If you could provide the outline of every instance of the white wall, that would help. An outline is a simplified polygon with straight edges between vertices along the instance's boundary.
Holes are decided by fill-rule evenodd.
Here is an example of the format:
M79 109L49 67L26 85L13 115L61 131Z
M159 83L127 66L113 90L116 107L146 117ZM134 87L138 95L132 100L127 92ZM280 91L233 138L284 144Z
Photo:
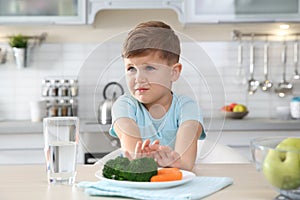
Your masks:
M47 76L80 76L79 113L83 118L95 119L95 112L97 105L102 99L102 90L105 84L113 80L122 81L122 63L119 57L120 45L123 40L119 35L127 31L140 22L151 20L161 20L169 24L177 31L187 37L183 40L183 60L184 66L182 79L173 87L177 91L192 94L199 102L206 117L213 115L220 116L219 108L226 103L236 102L246 104L250 110L248 117L273 117L276 105L287 105L291 97L282 99L273 94L266 94L259 90L255 95L251 96L247 94L245 85L238 85L234 83L237 66L237 42L232 40L231 34L234 29L249 33L254 32L277 34L279 23L211 24L203 24L183 25L179 23L176 12L169 10L146 10L110 10L98 12L94 25L0 25L0 48L6 47L9 51L9 58L6 64L0 64L0 118L11 119L29 119L29 101L41 98L41 80ZM21 70L17 70L13 61L11 52L7 45L7 40L6 36L20 33L28 35L40 35L43 31L48 33L46 41L39 47L35 48L32 54L32 62L28 68ZM281 80L280 43L271 43L270 73L270 77L276 84ZM257 64L255 68L255 76L262 82L263 78L262 63L262 42L256 42L259 48L256 54ZM246 40L245 44L244 65L248 80L249 53L248 49L249 45ZM288 78L292 73L292 44L289 42L288 57ZM297 32L300 28L299 23L290 23L292 28L286 32ZM203 54L202 50L191 40L195 40L204 48L208 55ZM223 84L218 84L222 80Z
M7 64L0 64L0 118L15 120L30 120L29 101L41 98L41 82L44 77L49 76L75 76L79 75L80 86L79 101L79 115L83 118L95 120L95 110L98 103L102 101L102 90L105 84L111 81L119 81L124 83L122 61L119 56L121 42L109 42L105 43L45 43L34 49L30 66L21 70L17 70L10 51ZM174 90L181 92L190 94L196 98L203 110L205 117L216 116L220 116L219 109L225 103L237 102L245 104L249 107L250 113L247 117L274 117L275 113L275 107L278 105L287 105L292 97L280 98L273 93L264 93L259 89L253 96L249 96L246 91L248 86L235 84L235 80L237 67L237 42L201 42L197 43L185 42L182 44L183 50L182 61L184 65L182 78L179 83L174 85ZM280 62L280 43L271 43L270 52L270 74L269 78L277 84L281 79L282 68ZM258 49L256 53L255 77L262 82L263 79L263 68L262 49L263 43L257 41L256 45ZM288 78L290 78L293 72L292 61L292 43L288 43ZM248 80L249 53L248 49L249 43L245 42L244 62L243 66L246 72L246 77ZM206 56L198 45L202 47L207 54ZM0 46L6 46L3 42ZM223 86L226 92L223 94ZM214 106L210 105L213 101ZM223 81L222 85L218 84Z

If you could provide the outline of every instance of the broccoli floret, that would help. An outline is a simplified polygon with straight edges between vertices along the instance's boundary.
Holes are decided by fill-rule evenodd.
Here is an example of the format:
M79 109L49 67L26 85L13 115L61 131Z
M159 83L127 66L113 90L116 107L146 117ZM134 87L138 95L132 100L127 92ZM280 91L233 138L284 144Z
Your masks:
M143 157L144 158L135 159L130 162L127 169L128 169L127 175L126 178L127 180L132 181L145 182L150 181L151 177L157 174L157 170L158 168L157 163L153 160L155 159L151 158Z
M126 158L122 157L117 157L106 162L103 169L103 176L110 179L121 180L144 182L150 181L150 180L152 176L157 174L157 170L158 168L157 164L153 158L140 158L130 161Z
M122 173L127 170L126 169L130 162L128 158L118 156L120 157L118 157L114 159L109 160L105 163L102 173L103 171L103 176L110 179L121 180L125 178L122 178Z

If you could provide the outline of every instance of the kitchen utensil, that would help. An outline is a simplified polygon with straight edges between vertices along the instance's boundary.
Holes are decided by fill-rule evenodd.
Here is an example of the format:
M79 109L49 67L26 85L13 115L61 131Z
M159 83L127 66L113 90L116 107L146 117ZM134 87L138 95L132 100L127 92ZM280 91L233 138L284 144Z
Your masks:
M243 47L241 42L240 40L238 47L238 65L236 75L236 84L241 85L247 84L246 83L245 72L243 66Z
M112 106L115 101L117 98L118 97L116 92L114 90L112 98L108 99L106 93L109 87L115 85L119 87L121 92L120 96L121 95L124 94L124 90L122 86L119 83L115 82L109 82L104 88L103 93L104 101L100 103L98 110L98 122L101 124L111 124L112 120L111 112Z
M282 60L283 70L282 79L278 86L275 90L279 97L285 97L286 95L290 95L292 92L293 86L291 82L286 81L286 47L287 49L285 40L283 43L283 45L281 58Z
M294 74L293 79L295 80L299 80L300 78L300 76L298 70L298 49L299 51L298 44L298 40L295 40L294 43Z
M254 54L254 50L255 48L253 42L253 38L250 45L250 70L249 68L250 74L250 78L248 82L248 93L251 95L253 95L257 90L259 86L259 81L255 80L254 77L254 59L255 55Z
M262 91L269 92L273 85L273 84L268 78L268 51L269 45L267 41L266 42L264 46L264 74L265 80L260 84Z

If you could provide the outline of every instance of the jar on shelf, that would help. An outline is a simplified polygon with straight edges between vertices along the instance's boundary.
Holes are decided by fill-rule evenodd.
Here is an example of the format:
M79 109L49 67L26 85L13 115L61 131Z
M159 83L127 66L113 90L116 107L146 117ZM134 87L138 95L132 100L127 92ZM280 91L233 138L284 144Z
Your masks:
M290 103L290 113L292 117L292 118L296 119L300 119L300 96L296 97L293 97Z
M70 92L70 96L74 97L77 96L78 96L78 80L76 79L70 79L69 84L70 82L69 88Z
M43 79L42 82L42 92L41 92L43 97L45 97L49 96L50 81L49 79Z
M69 80L61 79L60 82L60 84L58 88L58 96L63 97L69 96Z
M68 116L68 106L67 108L68 104L68 100L66 99L61 99L59 100L58 111L58 116Z
M59 112L58 114L59 109L58 102L57 100L52 100L51 102L50 100L48 111L48 116L50 117L54 117L58 116Z
M77 114L78 104L77 99L70 99L70 105L68 111L68 115L71 116L77 116Z
M58 90L59 84L59 80L53 79L51 79L50 82L49 92L49 96L56 97L58 96Z

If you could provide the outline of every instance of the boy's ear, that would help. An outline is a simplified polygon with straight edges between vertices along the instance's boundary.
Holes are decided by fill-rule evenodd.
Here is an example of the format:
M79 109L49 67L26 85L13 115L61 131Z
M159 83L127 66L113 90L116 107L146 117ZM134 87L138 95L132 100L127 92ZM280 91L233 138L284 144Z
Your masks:
M177 81L180 76L181 70L182 68L182 64L181 63L177 63L172 66L171 76L171 80L172 82Z

